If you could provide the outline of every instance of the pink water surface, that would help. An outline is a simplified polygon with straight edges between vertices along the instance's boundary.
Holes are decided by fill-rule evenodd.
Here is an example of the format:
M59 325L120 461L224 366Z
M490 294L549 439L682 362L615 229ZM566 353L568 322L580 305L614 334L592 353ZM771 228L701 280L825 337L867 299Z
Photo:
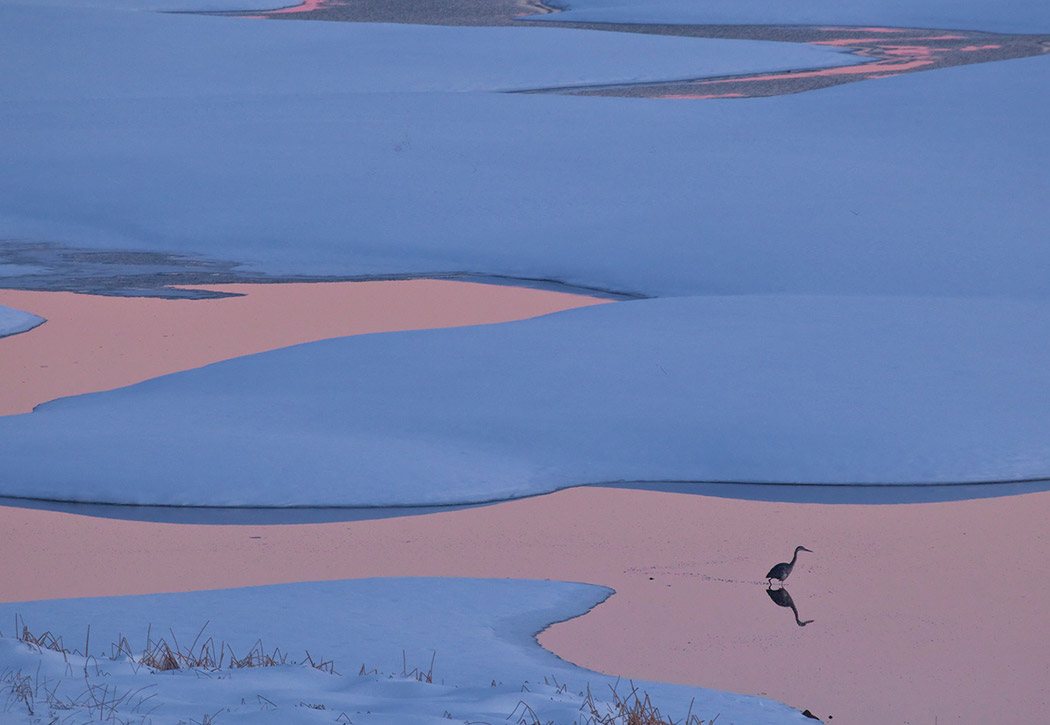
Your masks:
M792 80L811 77L861 75L894 74L933 64L933 60L922 58L903 62L877 62L854 66L841 66L810 71L782 73L720 79L703 82L702 85L764 81L788 79Z
M1045 563L1050 556L1050 493L963 502L878 506L765 503L668 493L583 488L477 509L355 523L255 526L211 526L123 521L0 506L0 598L5 601L198 590L284 582L376 576L452 576L545 578L605 584L618 593L590 613L542 633L540 642L571 661L608 673L770 696L838 724L1039 722L1050 709L1045 683L1050 680L1050 620L1045 613L1050 587ZM50 319L36 330L0 340L0 367L10 384L0 388L5 412L16 412L53 397L122 385L168 371L311 339L360 332L513 319L597 301L570 295L453 282L421 281L316 285L230 285L221 289L247 292L246 297L205 301L110 298L58 293L0 291L0 302ZM791 612L769 601L762 575L800 544L810 547L786 584L807 627L798 627Z
M281 582L377 576L517 577L591 582L612 587L618 593L587 615L542 633L540 642L566 659L604 672L769 696L839 724L1039 722L1050 709L1045 685L1050 679L1050 621L1045 612L1050 583L1045 571L1050 493L963 502L885 506L786 504L730 500L682 494L595 489L579 489L477 509L366 522L270 526L201 526L129 522L0 507L0 526L7 555L0 560L4 600L195 590ZM802 618L814 622L800 629L789 610L777 607L767 598L762 577L771 565L788 557L796 544L809 546L787 583Z
M300 13L313 11L326 7L345 5L346 3L340 0L302 0L299 5L282 8L269 11L265 11L264 15L272 15L292 13Z
M0 290L0 304L35 313L49 321L30 332L0 339L0 372L7 383L0 387L0 415L28 412L37 404L63 396L106 390L231 358L318 339L374 332L481 324L521 319L606 301L585 296L542 290L452 281L424 280L281 284L235 284L195 288L244 295L212 300L174 300L112 297L59 292Z
M882 44L879 49L894 47L893 45L887 44L884 38L842 38L838 39L825 41L813 41L809 44L818 45L823 45L841 47L849 47L875 43ZM952 35L940 35L942 36L909 37L908 41L931 40L945 40L964 39L966 36ZM909 46L923 51L931 50L925 46Z
M872 58L871 62L851 66L746 75L688 82L692 86L702 90L696 93L682 93L680 83L657 84L648 86L646 96L673 99L707 99L741 97L757 97L799 92L847 82L881 78L908 72L932 69L965 63L1031 55L1043 51L1031 41L1010 36L1010 44L980 44L976 41L986 34L945 32L914 29L813 27L807 31L827 34L805 41L811 44L854 49L855 54ZM705 93L702 89L711 84L742 84L734 93ZM957 42L972 39L972 45L960 46ZM670 86L671 93L661 93L663 86ZM992 56L989 51L1002 51Z

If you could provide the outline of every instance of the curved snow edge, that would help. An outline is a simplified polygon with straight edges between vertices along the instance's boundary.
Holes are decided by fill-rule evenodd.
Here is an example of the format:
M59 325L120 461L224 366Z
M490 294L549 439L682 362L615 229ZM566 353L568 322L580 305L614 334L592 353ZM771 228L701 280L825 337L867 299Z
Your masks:
M31 330L46 322L45 318L28 312L0 305L0 338L10 336Z

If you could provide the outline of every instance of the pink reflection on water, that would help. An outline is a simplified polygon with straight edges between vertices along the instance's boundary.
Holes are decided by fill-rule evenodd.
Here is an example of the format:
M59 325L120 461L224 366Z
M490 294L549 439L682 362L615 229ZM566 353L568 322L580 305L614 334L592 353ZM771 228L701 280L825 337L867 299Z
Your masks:
M0 530L7 533L0 571L5 600L198 590L284 582L379 576L507 577L588 582L613 587L617 594L588 614L545 631L540 643L577 664L619 675L764 695L849 725L904 723L999 723L1007 710L1013 723L1038 723L1046 719L1045 684L1050 673L1049 577L1042 576L1050 546L1050 493L949 503L873 506L766 503L654 492L579 489L472 510L354 523L260 526L206 526L142 523L0 507ZM762 575L800 544L815 550L801 558L787 585L803 619L816 621L803 628L767 598Z
M281 14L309 12L327 7L341 6L347 4L344 0L302 0L301 4L298 5L264 12L263 14L249 17L263 17Z
M884 43L886 38L839 38L835 40L815 40L810 45L834 45L846 47L853 45L862 45L866 43ZM966 36L930 36L925 38L908 38L908 40L964 40ZM895 47L886 45L885 47Z
M711 79L699 79L685 83L669 83L664 86L671 93L661 93L660 85L651 85L645 96L675 99L697 99L770 96L816 89L847 82L886 77L903 73L974 62L972 52L1008 49L1000 57L1018 57L1035 52L1034 45L1022 43L1017 47L1007 44L980 44L976 42L983 34L914 29L865 27L849 28L827 26L804 29L809 33L808 44L849 49L854 49L853 54L870 58L870 62L852 66L768 73ZM687 93L683 86L702 88L710 84L739 84L741 92L731 94ZM984 57L979 60L992 60L996 58ZM968 40L974 44L962 46Z
M814 41L809 44L846 47L874 43L885 43L885 39L881 38L843 38L825 41ZM956 36L946 35L944 36L916 37L907 39L912 41L925 40L944 40L965 39L965 36ZM884 45L880 47L911 47L922 48L925 46L898 46Z
M520 319L607 301L579 295L509 286L423 279L417 280L363 282L203 285L195 288L244 295L210 300L127 298L57 292L0 290L0 304L37 313L48 321L30 332L0 339L0 379L17 381L15 385L0 385L0 416L28 412L35 405L60 397L111 389L155 377L235 357L319 339L365 333L491 323Z
M871 43L880 43L885 41L881 38L846 38L823 41L814 41L810 44L831 46L846 47Z
M473 510L356 523L262 526L203 526L130 522L0 506L5 557L0 557L0 598L7 601L211 589L285 582L378 576L442 576L548 578L608 585L618 593L584 617L553 627L539 639L565 658L607 673L764 695L854 725L914 722L998 722L1005 702L1014 722L1039 723L1046 713L1043 688L1050 673L1050 620L1043 609L1050 598L1050 578L1041 576L1050 547L1050 493L964 502L890 506L832 506L753 502L664 493L579 489ZM5 377L31 393L19 405L149 377L159 368L196 366L216 359L332 334L515 318L598 301L532 290L424 280L405 282L222 286L246 297L207 301L108 298L67 293L0 291L0 303L40 313L50 320L36 330L0 340ZM803 629L766 597L760 576L799 543L816 551L802 559L787 584L803 618L815 621Z
M788 73L782 73L704 81L702 85L789 79L799 79L812 77L856 75L892 74L914 69L934 63L936 61L919 59L903 63L885 62L878 62L856 66L835 67L811 71Z
M878 48L879 55L886 55L896 57L929 57L936 53L942 53L951 52L951 49L943 48L933 48L925 46L913 45L883 45Z

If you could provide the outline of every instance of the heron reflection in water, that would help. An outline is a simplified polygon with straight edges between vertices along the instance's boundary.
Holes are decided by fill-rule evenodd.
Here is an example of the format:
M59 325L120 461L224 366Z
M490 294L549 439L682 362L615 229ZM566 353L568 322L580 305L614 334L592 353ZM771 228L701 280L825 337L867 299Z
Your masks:
M816 620L801 620L798 613L796 606L787 590L782 587L776 588L768 587L766 592L772 601L779 606L790 608L794 615L797 625L801 627L806 625Z
M801 620L796 606L787 590L783 587L783 583L791 573L795 565L800 551L813 552L804 546L797 546L790 562L781 562L772 567L766 575L768 586L766 592L772 601L779 606L790 608L794 614L796 623L801 627L810 623L815 620ZM778 580L781 586L773 589L773 580Z

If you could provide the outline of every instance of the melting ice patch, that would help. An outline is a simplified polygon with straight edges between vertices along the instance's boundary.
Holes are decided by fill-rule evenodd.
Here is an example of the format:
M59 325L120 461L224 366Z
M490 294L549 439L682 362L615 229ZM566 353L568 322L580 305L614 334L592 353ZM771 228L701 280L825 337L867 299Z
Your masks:
M45 319L33 314L5 306L0 305L0 337L3 337L16 334L30 330L45 322Z

